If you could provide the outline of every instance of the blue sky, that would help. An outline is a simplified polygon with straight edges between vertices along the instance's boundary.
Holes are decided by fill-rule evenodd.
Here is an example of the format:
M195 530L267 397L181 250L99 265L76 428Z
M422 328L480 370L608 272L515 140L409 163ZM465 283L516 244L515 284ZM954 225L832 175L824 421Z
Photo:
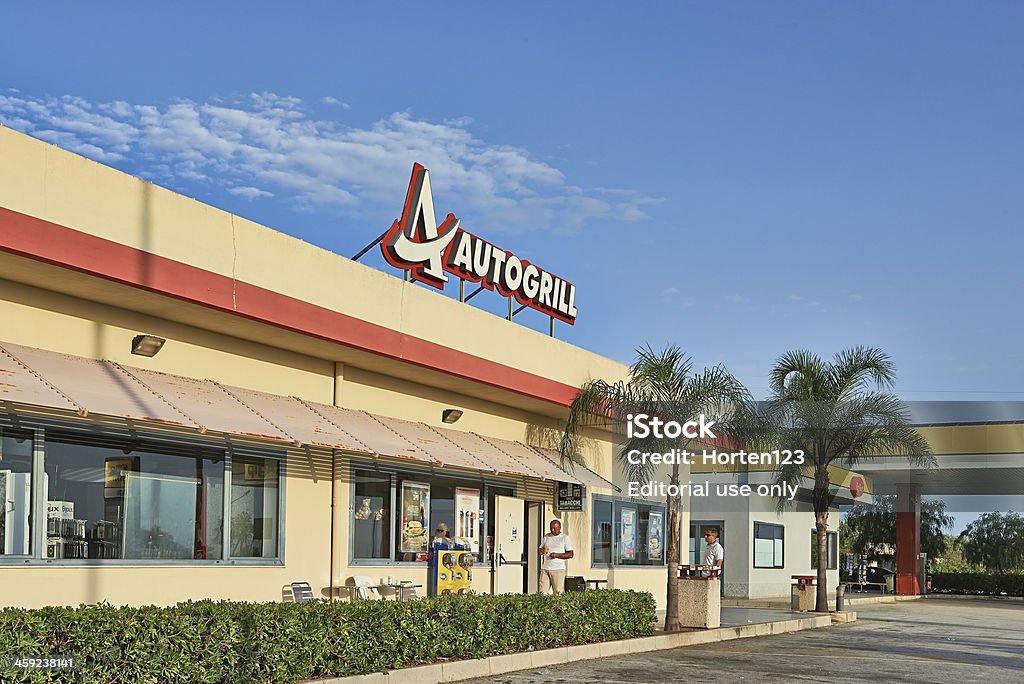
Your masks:
M809 348L825 356L857 343L879 346L892 354L899 371L898 391L908 399L1024 399L1021 302L1024 190L1024 47L1024 7L1018 3L651 3L641 10L618 3L517 3L496 8L467 3L388 3L387 8L324 2L297 5L102 3L7 7L0 57L0 120L11 126L339 253L351 256L397 218L413 161L431 169L436 208L457 213L466 228L578 284L576 328L558 325L558 336L627 363L637 345L678 343L701 365L723 362L758 394L774 357L791 348ZM499 313L505 306L496 294L472 302ZM546 330L546 318L524 311L522 323ZM387 268L375 254L366 263Z

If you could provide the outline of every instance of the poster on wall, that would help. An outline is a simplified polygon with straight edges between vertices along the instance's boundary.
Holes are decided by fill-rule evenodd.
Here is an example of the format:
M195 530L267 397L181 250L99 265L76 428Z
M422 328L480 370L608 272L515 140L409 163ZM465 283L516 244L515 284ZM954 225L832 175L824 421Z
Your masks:
M455 491L456 506L455 517L455 529L451 532L454 537L464 539L475 554L479 551L480 525L480 489L474 489L457 487Z
M621 558L624 560L635 560L636 556L636 509L624 508L621 511L621 531L620 535L621 545Z
M652 560L658 560L662 558L663 548L663 513L650 512L648 523L648 541L647 548L648 558Z
M113 498L123 496L125 479L125 472L129 472L133 470L133 465L134 459L130 457L126 458L118 457L116 458L107 458L104 463L104 494L105 498Z
M429 517L429 496L430 484L410 481L405 481L402 485L401 508L402 519L400 553L419 553L428 551Z

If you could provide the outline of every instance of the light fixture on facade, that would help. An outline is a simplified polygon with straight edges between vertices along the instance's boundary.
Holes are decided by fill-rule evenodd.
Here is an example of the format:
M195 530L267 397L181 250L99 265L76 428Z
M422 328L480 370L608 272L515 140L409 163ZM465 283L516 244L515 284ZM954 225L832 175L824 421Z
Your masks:
M131 350L132 354L148 357L153 357L160 351L166 340L162 338L151 335L138 335L133 338Z
M443 411L442 416L442 422L449 424L457 422L463 416L463 411L452 408L448 408Z

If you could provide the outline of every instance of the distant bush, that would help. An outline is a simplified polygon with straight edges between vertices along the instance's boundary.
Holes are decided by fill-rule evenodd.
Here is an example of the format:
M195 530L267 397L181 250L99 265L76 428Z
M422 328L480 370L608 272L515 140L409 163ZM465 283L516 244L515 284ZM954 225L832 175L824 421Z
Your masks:
M288 603L190 602L171 607L113 607L105 605L31 610L10 608L0 610L0 681L51 682L290 682L314 678L371 673L445 659L469 658L651 635L656 623L654 598L648 593L602 590L559 595L450 596L406 602L379 601ZM8 658L57 656L77 656L83 661L79 671L42 671L23 674L2 669Z
M997 595L1024 596L1024 574L956 573L937 573L930 576L932 583L932 591L942 593L985 595Z

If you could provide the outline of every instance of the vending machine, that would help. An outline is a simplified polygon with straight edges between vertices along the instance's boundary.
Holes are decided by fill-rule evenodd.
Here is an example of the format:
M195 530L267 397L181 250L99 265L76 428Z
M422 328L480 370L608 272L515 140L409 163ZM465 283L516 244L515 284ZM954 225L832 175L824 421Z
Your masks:
M472 584L472 569L474 558L474 552L470 550L460 550L445 548L434 548L428 579L428 596L435 596L449 594L456 594L461 595L469 592Z

